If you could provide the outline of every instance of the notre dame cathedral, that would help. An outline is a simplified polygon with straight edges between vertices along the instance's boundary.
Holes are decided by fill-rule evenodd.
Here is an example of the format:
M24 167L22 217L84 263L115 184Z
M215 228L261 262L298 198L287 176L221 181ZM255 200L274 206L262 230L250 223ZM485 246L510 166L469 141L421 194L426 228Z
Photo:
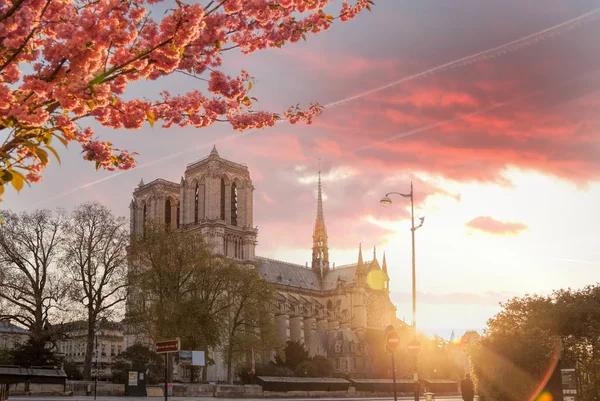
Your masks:
M174 228L201 233L216 253L254 265L259 269L260 276L276 288L277 297L273 307L273 316L283 343L289 340L304 343L310 354L326 356L333 364L335 374L360 378L375 376L373 365L383 347L383 331L389 325L405 325L396 318L396 309L389 298L389 281L385 254L380 265L374 248L372 260L364 260L361 247L358 248L357 262L349 265L337 266L329 264L328 239L324 215L320 174L318 182L317 211L313 234L311 264L306 266L257 256L255 252L258 230L253 225L253 186L248 166L220 158L215 146L208 156L187 166L179 184L158 178L146 184L142 181L134 191L130 207L132 232L141 233L146 219L158 219ZM224 365L218 361L216 365L208 368L208 379L216 381L225 379Z

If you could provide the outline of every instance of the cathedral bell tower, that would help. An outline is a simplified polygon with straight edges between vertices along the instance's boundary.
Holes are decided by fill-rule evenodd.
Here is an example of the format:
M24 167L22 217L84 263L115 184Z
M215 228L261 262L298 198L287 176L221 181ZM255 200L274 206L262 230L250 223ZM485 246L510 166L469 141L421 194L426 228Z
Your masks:
M324 219L322 198L321 175L320 169L319 168L318 185L318 195L317 214L313 236L312 259L312 270L316 272L322 280L329 270L329 259L327 237L327 233Z

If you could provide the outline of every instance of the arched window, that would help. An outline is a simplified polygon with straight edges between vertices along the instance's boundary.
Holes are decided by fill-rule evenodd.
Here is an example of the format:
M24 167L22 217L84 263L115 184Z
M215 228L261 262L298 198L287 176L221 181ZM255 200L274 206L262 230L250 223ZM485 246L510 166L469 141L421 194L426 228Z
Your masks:
M179 228L180 226L180 201L178 201L177 206L176 224L176 227Z
M221 178L221 182L220 193L221 197L220 208L220 218L221 220L225 220L225 182L223 178Z
M199 185L200 184L196 183L195 189L195 193L194 212L194 221L197 225L198 222L199 212Z
M231 187L231 224L235 226L237 226L237 222L238 200L238 196L236 183L234 182Z
M169 199L168 198L165 202L165 220L164 218L166 229L168 229L170 228L172 219L171 218L171 200Z
M146 232L147 214L147 207L146 203L144 203L143 208L143 220L142 233L144 238L145 238Z

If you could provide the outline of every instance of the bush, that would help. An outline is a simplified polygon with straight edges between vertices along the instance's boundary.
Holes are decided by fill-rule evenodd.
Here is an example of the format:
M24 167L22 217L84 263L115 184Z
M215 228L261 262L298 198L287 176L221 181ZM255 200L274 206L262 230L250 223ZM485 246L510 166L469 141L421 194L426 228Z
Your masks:
M115 383L126 383L129 370L138 371L148 371L147 384L155 384L160 382L163 377L164 371L164 365L163 358L158 354L141 344L135 344L128 348L117 357L112 367L112 381Z
M333 367L330 361L326 358L322 356L317 355L301 363L296 367L295 372L296 376L305 377L331 377Z
M68 361L64 363L63 368L69 380L82 380L83 376L82 372L78 369L76 364L74 362Z

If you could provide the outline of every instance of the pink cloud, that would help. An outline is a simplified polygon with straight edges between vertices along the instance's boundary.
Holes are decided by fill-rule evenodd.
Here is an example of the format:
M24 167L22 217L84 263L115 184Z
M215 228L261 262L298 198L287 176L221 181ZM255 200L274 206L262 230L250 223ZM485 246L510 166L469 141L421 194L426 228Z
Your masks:
M470 228L495 235L511 235L515 236L524 231L528 230L528 226L526 224L519 222L506 222L495 219L489 216L479 216L466 223L465 225Z
M341 149L338 143L332 140L327 139L323 138L314 139L316 143L318 147L319 153L332 154L332 155L341 156Z

